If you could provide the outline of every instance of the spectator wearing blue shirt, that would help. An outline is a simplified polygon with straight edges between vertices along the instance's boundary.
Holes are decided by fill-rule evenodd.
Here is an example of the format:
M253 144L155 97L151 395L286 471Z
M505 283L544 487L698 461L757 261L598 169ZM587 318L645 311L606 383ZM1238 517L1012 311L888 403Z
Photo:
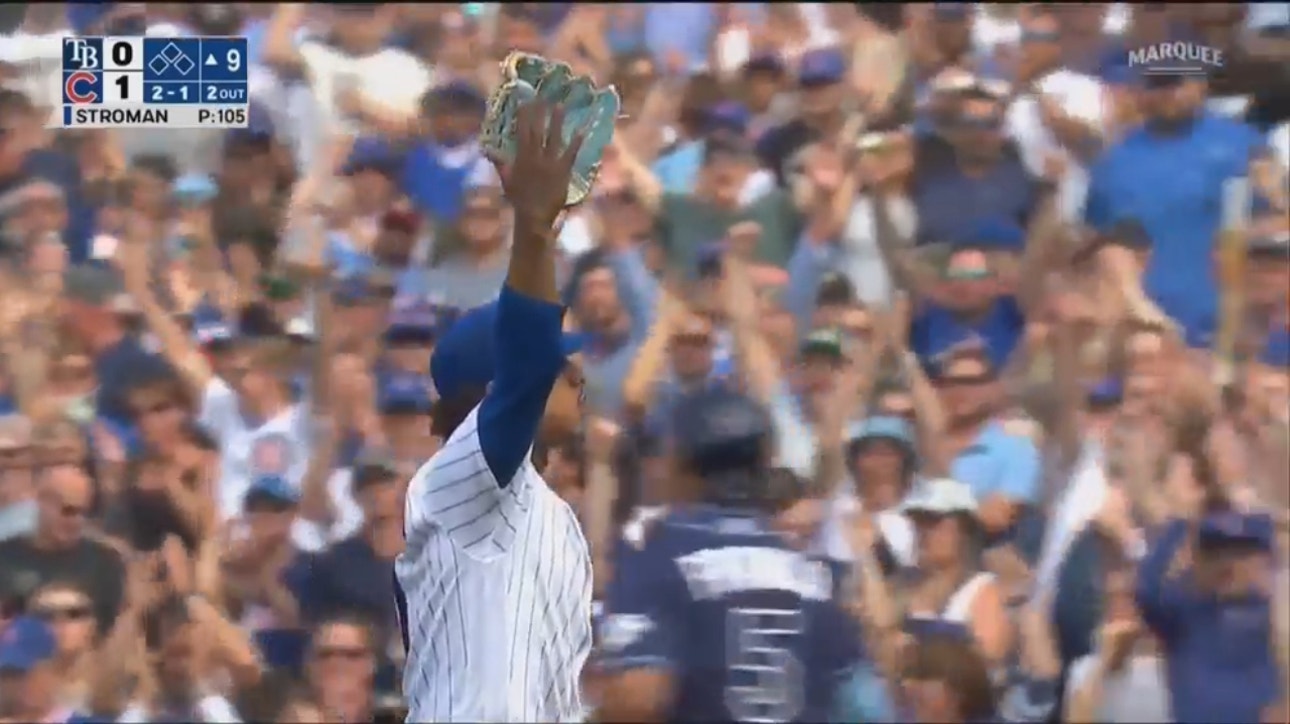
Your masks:
M924 294L909 330L910 347L923 361L932 359L966 339L971 338L982 345L993 369L1000 369L1005 365L1019 342L1025 327L1025 313L1017 297L1003 292L985 250L976 245L965 245L954 250L946 265L940 290L932 296Z
M765 167L774 172L781 186L786 186L791 173L790 164L801 149L818 139L831 136L840 130L847 118L843 100L845 91L844 82L847 72L847 60L840 51L832 48L806 51L799 60L797 77L799 96L797 117L785 124L765 132L757 142L757 154Z
M54 662L57 644L53 631L48 624L34 616L21 616L7 623L0 639L0 673L4 678L4 696L7 714L13 716L15 721L87 721L81 716L65 710L57 699L60 689Z
M1183 327L1187 340L1205 343L1215 330L1218 289L1210 261L1220 227L1224 183L1231 178L1246 175L1251 157L1263 148L1262 137L1248 124L1205 111L1193 81L1170 75L1140 76L1137 97L1146 122L1114 145L1092 166L1085 215L1091 226L1103 229L1120 218L1133 217L1140 221L1155 244L1143 280L1144 288L1159 307Z
M307 625L315 625L341 613L356 612L375 625L382 645L397 635L398 626L395 616L393 577L393 560L402 547L400 474L396 460L384 450L368 449L360 453L353 466L350 491L361 512L361 525L356 533L332 544L322 552L300 559L293 568L292 585L300 600L302 618Z
M917 211L920 240L940 242L957 239L963 230L982 218L997 218L1022 227L1027 227L1042 197L1041 181L1031 174L1005 137L1003 129L1003 109L999 98L987 84L978 84L962 94L952 126L951 145L952 153L936 158L920 158L912 183L911 198Z
M456 220L461 208L464 193L468 188L488 183L493 177L492 167L475 141L485 110L485 97L472 86L462 81L451 81L443 86L428 90L422 104L422 118L428 129L427 136L409 152L403 169L402 189L418 209L437 223L450 223Z
M1010 430L1006 423L996 417L996 409L1002 394L996 370L982 345L966 343L954 347L934 369L933 381L940 394L947 418L946 439L952 459L949 472L953 478L967 485L978 502L978 515L985 530L987 544L1005 540L1012 531L1024 508L1038 502L1041 467L1038 449L1030 438Z
M1276 702L1280 692L1280 678L1269 642L1273 635L1271 602L1266 587L1259 582L1272 571L1275 528L1270 515L1224 511L1207 514L1197 524L1180 518L1169 522L1150 548L1139 569L1136 600L1144 622L1163 645L1172 712L1177 722L1260 722L1265 707ZM1180 575L1170 575L1176 557L1196 526L1191 565Z

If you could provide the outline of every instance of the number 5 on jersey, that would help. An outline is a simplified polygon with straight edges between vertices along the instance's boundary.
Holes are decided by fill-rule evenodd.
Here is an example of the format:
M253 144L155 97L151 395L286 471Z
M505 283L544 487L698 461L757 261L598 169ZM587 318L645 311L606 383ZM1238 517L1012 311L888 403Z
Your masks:
M804 634L803 616L801 610L734 608L727 612L727 683L725 698L728 711L739 722L767 724L793 721L801 711L804 701L804 673L802 665L791 650L795 640Z

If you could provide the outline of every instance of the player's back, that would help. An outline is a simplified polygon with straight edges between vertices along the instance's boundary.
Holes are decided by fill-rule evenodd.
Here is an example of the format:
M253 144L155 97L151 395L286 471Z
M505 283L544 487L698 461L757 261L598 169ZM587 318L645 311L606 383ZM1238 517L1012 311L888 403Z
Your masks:
M672 512L647 529L642 540L631 541L620 558L611 588L602 644L609 667L661 666L673 670L675 691L670 718L675 721L724 721L757 722L825 721L830 716L840 676L861 657L858 630L833 601L833 573L827 565L789 548L760 515L700 505Z
M481 455L475 430L476 413L472 413L440 452L417 473L409 487L405 550L396 563L396 591L409 659L404 670L404 690L409 706L408 721L571 721L583 711L576 681L591 644L590 611L591 570L585 540L573 511L544 482L529 462L523 463L510 485L500 489Z

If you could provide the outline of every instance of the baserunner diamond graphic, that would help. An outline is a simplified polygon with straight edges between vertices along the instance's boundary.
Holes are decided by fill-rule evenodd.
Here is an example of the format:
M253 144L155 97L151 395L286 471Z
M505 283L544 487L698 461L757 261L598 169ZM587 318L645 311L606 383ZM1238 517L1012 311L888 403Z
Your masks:
M150 60L149 67L156 74L161 75L170 67L171 63L159 55Z
M173 63L180 57L185 57L183 52L173 43L170 43L164 47L160 54L160 56Z
M185 55L181 55L178 59L174 61L173 66L182 75L188 75L196 65Z

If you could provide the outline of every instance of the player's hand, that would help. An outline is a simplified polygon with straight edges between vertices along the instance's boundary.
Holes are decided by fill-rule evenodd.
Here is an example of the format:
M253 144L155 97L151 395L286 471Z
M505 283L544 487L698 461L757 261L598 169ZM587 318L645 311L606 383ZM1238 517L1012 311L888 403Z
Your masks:
M566 203L567 190L576 158L584 139L583 132L576 132L567 147L563 142L562 131L565 113L560 106L535 99L521 105L516 114L515 138L516 152L514 161L506 166L494 158L506 197L513 207L516 223L545 234L553 229Z

